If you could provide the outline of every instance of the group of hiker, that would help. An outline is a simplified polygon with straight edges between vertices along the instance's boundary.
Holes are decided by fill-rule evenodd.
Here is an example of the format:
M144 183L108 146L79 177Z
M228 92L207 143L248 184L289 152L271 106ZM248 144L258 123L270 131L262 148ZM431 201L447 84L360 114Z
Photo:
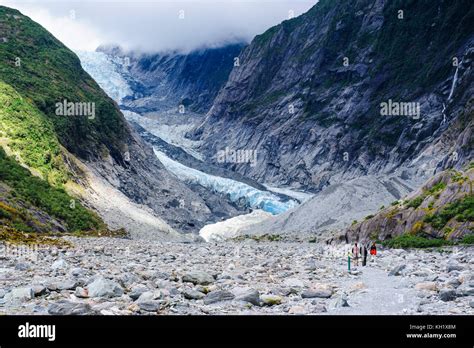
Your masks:
M359 246L357 242L356 242L348 254L348 268L350 271L351 258L354 262L355 266L359 266L359 259L363 260L362 261L362 266L366 266L369 253L370 253L372 261L375 261L375 257L377 254L377 249L374 241L370 246L370 242L362 244Z

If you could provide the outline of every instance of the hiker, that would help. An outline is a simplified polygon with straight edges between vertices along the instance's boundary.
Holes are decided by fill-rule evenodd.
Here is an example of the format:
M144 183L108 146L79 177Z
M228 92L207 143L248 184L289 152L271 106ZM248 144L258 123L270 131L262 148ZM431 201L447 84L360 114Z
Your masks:
M362 266L366 266L368 253L367 245L365 243L361 248L362 249L361 251L363 259L362 264Z
M376 243L374 242L373 242L371 247L370 248L371 261L373 262L375 261L375 257L377 253L376 247Z
M358 266L358 261L360 253L360 251L357 243L356 242L352 250L353 259L354 259L355 266Z

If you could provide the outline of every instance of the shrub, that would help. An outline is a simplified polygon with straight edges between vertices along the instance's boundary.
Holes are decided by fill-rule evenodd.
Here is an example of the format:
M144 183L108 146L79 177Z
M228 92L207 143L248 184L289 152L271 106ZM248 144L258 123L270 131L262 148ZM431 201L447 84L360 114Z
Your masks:
M462 222L469 221L474 221L474 196L469 195L451 203L446 205L443 209L436 214L426 216L424 221L428 223L433 227L437 229L441 229L453 218L457 218L455 219Z
M462 244L474 244L474 234L469 234L471 235L465 235L461 241L459 242Z
M389 240L383 241L382 244L387 247L394 248L421 248L438 247L451 244L451 243L443 239L429 239L424 237L413 235L407 234L403 234L405 235L398 236Z
M406 206L410 208L415 208L415 209L419 207L422 203L424 199L422 196L419 196L410 201L408 201Z

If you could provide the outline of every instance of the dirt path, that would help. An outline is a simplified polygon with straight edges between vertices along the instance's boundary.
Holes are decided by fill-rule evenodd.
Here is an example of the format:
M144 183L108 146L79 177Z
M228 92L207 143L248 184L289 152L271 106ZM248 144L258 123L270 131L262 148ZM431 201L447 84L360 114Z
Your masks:
M415 308L417 304L416 290L409 286L408 279L396 276L389 276L387 271L371 266L357 268L363 272L357 278L345 284L344 288L348 288L362 282L365 286L365 288L348 294L348 302L350 307L337 308L329 311L330 314L367 315L404 314L403 310L407 308Z

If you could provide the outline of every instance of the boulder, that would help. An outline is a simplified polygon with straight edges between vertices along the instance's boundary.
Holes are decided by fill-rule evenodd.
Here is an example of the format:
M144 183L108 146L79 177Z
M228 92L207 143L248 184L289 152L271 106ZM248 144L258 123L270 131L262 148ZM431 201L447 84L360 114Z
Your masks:
M6 303L13 304L20 304L34 298L34 291L32 287L19 287L21 288L16 288L12 290L4 296Z
M455 300L457 296L456 295L456 291L452 289L441 289L438 295L440 300L446 302Z
M204 299L204 303L207 305L218 302L232 300L236 297L230 292L225 290L216 290L209 293L208 293Z
M205 272L201 271L191 271L186 274L182 277L182 281L185 282L189 282L194 284L195 285L199 284L202 285L207 285L213 283L215 280L213 276Z
M235 296L236 300L247 302L252 304L258 306L262 303L261 302L259 291L248 287L237 287L232 290L232 292Z
M419 290L432 291L437 291L437 286L435 282L421 282L415 285L415 289Z
M105 298L120 297L123 293L123 288L119 284L114 281L106 279L103 277L98 277L91 283L87 287L89 296L92 297L107 297Z
M59 259L52 264L51 269L54 270L63 270L67 269L68 265L68 263L63 259Z
M329 298L333 295L333 291L332 286L331 286L327 284L317 284L311 288L306 290L301 293L302 298Z
M81 315L92 314L92 310L89 304L85 303L78 303L65 300L63 300L53 303L48 306L48 313L52 315Z
M198 300L204 298L206 295L203 293L199 291L191 289L187 289L183 291L183 294L184 298L191 300Z

